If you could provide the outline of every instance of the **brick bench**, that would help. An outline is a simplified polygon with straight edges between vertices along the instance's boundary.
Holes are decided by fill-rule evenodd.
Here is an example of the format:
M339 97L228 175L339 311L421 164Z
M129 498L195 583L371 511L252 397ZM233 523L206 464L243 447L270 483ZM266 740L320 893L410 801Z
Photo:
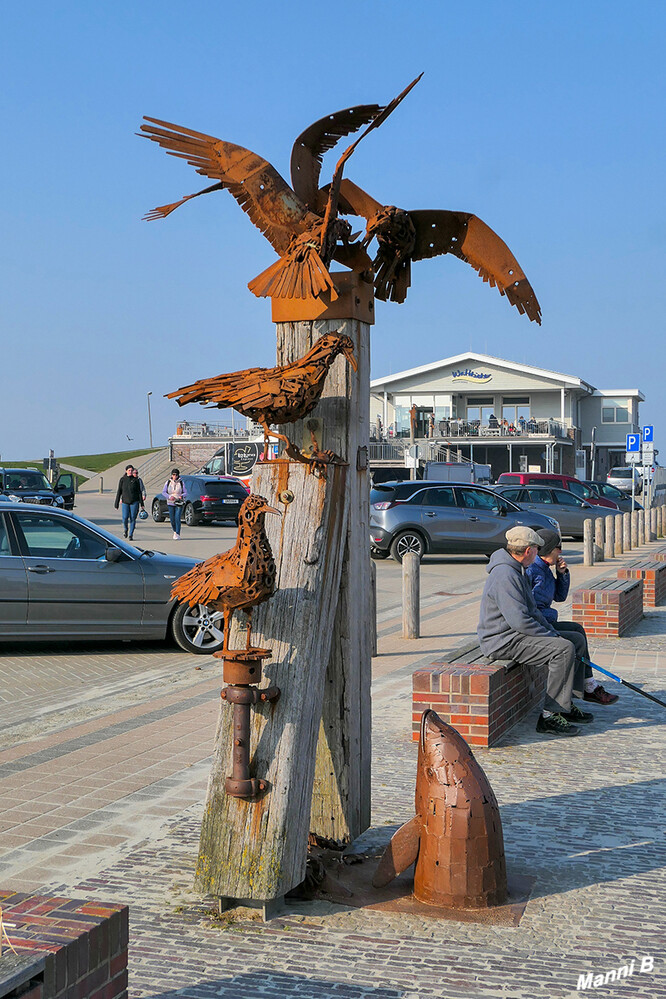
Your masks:
M626 579L643 580L643 607L656 607L666 601L666 561L656 561L649 557L632 561L619 569L617 574L619 579Z
M482 654L477 643L460 648L447 662L439 661L414 671L412 697L413 741L419 741L421 713L428 708L434 710L472 745L488 747L495 745L500 738L524 717L531 708L541 703L546 685L547 667L525 667L511 661L491 660Z
M654 561L666 562L666 547L662 547L655 550L650 551L649 558Z
M589 637L620 637L643 618L643 583L641 579L623 579L601 578L591 582L588 586L575 591L572 597L572 619L583 626Z
M127 999L128 907L104 902L69 899L61 896L37 895L0 890L0 905L5 923L8 935L18 955L13 954L5 944L0 961L0 998L11 996L20 999Z

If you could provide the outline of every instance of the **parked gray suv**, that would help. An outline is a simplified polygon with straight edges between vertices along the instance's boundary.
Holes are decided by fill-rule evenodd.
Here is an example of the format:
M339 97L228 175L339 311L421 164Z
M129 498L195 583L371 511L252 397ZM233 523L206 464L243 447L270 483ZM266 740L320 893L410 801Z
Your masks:
M505 533L512 527L520 525L535 529L560 529L557 520L542 514L524 511L515 504L501 497L493 490L468 484L422 480L410 482L388 482L373 487L370 494L370 536L371 552L375 558L391 556L400 563L407 552L415 552L420 558L427 554L489 554L506 545Z

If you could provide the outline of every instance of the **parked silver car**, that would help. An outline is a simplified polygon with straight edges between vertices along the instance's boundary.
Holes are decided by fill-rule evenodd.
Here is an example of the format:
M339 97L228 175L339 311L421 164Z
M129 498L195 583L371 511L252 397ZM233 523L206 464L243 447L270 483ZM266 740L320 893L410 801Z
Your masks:
M639 495L642 491L643 480L641 473L635 465L628 466L617 466L610 469L606 479L607 483L624 492L631 494L632 490L632 477L634 481L634 494Z
M617 516L619 511L592 505L581 499L568 490L541 486L497 486L494 490L505 498L514 502L521 508L535 513L552 514L559 522L561 536L582 540L585 520L593 520L598 517Z
M373 557L391 556L400 563L407 552L414 552L419 555L444 553L457 554L489 554L506 545L505 532L516 525L528 526L536 530L546 528L560 530L556 519L540 513L526 513L491 489L467 484L423 480L410 482L387 482L373 487L370 494L370 544Z
M223 645L222 614L201 605L193 609L170 599L171 583L197 563L195 559L139 549L69 512L51 507L0 502L0 640L99 639L164 639L170 633L183 650L198 653L211 653Z

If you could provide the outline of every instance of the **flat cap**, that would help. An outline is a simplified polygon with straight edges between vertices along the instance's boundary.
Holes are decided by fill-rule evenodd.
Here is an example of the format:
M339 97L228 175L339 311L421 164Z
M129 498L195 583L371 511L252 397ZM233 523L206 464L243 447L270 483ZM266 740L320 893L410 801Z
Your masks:
M523 547L536 546L540 548L544 545L543 538L529 527L518 526L508 530L505 535L508 544L517 547Z

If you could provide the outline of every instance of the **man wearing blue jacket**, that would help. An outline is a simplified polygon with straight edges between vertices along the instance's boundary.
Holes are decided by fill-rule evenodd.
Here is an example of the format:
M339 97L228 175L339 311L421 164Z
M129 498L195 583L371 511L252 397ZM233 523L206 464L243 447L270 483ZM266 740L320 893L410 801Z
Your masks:
M513 660L527 666L548 666L545 700L536 728L538 732L566 736L578 736L580 723L590 723L594 715L580 709L572 700L573 688L582 690L584 673L573 643L555 630L537 608L525 571L534 561L544 540L528 527L515 527L506 532L507 548L494 552L487 567L488 576L481 599L480 618L477 633L483 653L491 658Z
M562 556L562 542L557 530L542 529L537 532L543 542L533 563L527 567L525 573L530 583L537 608L548 622L555 630L573 643L578 655L589 661L589 653L586 634L583 626L575 622L559 622L557 610L552 606L552 602L564 602L567 598L570 586L570 575L568 567ZM584 700L604 705L615 703L618 699L618 695L610 694L593 676L591 668L588 664L585 668L584 690L583 694ZM552 568L556 568L553 576Z

